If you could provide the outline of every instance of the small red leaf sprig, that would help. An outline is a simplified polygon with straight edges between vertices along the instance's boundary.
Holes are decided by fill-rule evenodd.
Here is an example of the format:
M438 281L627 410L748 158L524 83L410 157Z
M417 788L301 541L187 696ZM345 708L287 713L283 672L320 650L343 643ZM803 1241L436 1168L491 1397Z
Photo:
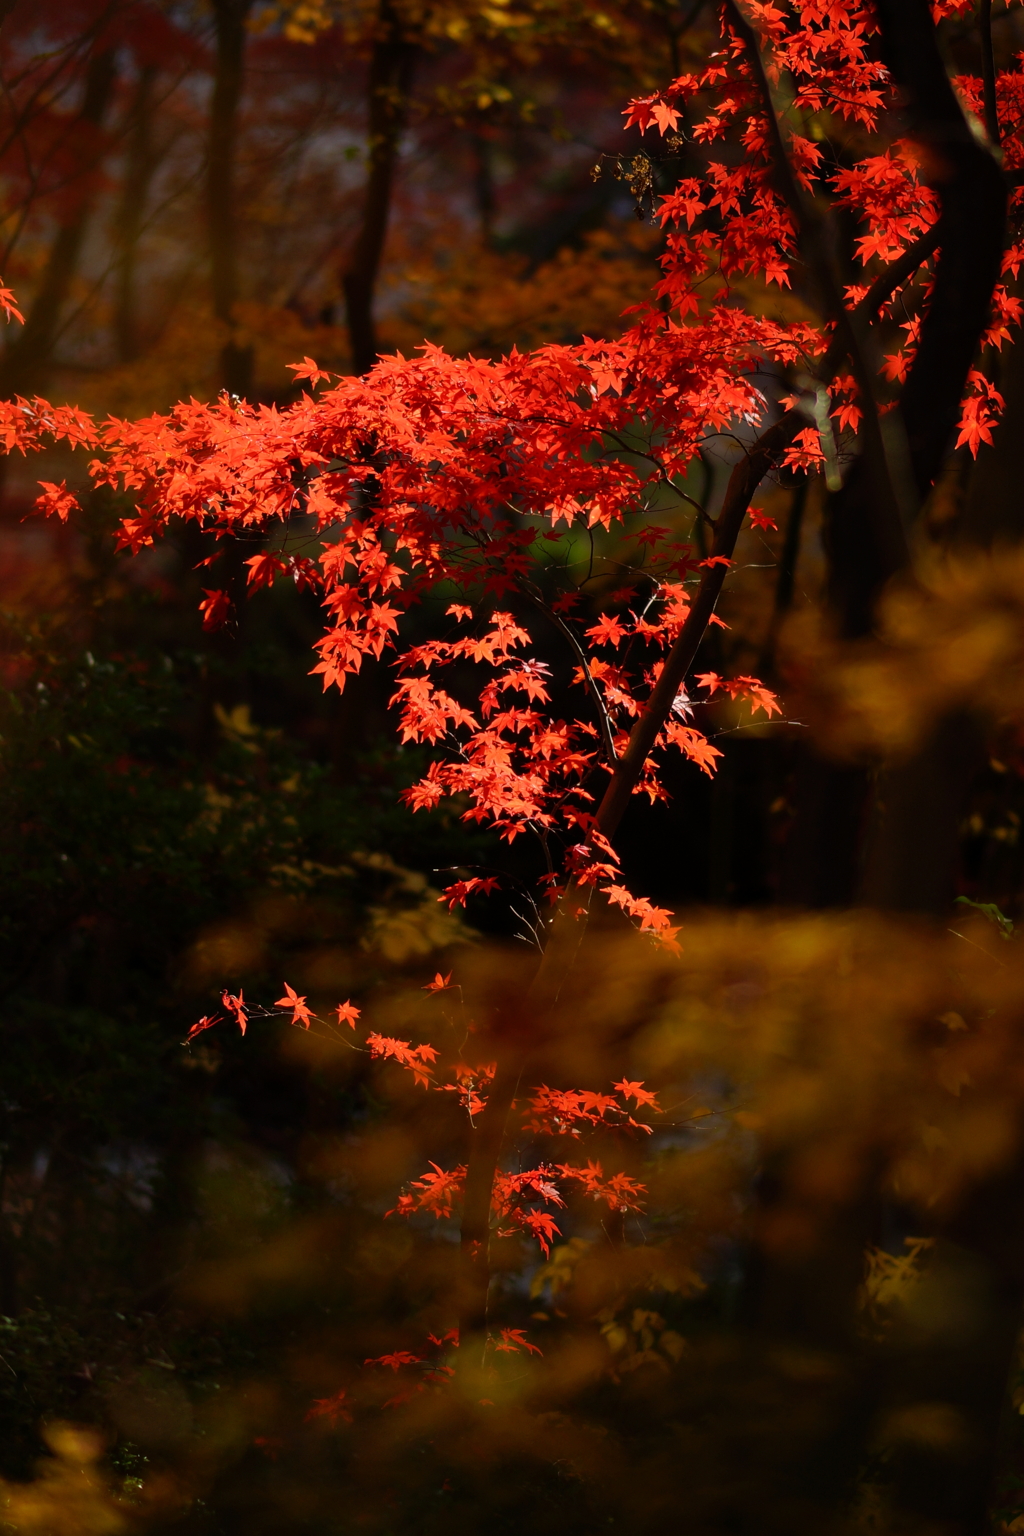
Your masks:
M497 1172L492 1191L492 1219L497 1236L511 1236L518 1232L536 1241L545 1258L560 1230L552 1210L565 1209L569 1188L617 1213L642 1212L646 1187L623 1171L606 1173L603 1163L590 1157L584 1164L544 1158L527 1170ZM611 1085L611 1092L538 1085L512 1105L522 1137L535 1145L537 1139L581 1141L590 1132L650 1135L654 1127L640 1115L659 1115L658 1097L641 1082L624 1079ZM347 1042L380 1062L393 1064L409 1074L418 1088L454 1094L471 1120L483 1111L495 1072L495 1062L468 1062L461 1053L472 1034L465 1032L457 1049L446 1054L428 1040L417 1043L369 1030L362 1044ZM224 1013L233 1017L243 1036L252 1018L280 1018L283 1011L292 1026L309 1030L315 1025L334 1034L342 1023L354 1032L362 1012L347 999L333 1010L335 1020L319 1018L306 999L287 983L284 994L270 1010L246 1004L243 993L222 992ZM466 1173L464 1164L447 1170L432 1161L427 1171L404 1188L387 1216L431 1215L439 1220L453 1218L460 1207ZM224 1015L205 1015L192 1026L185 1043L226 1020ZM435 995L452 990L451 975L438 974L423 989Z

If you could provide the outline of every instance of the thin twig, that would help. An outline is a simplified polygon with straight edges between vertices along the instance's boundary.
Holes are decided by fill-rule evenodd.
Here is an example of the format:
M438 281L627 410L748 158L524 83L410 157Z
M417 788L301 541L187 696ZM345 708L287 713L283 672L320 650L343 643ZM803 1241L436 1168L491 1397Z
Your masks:
M618 762L610 718L605 704L592 674L586 654L572 630L528 583L523 583L520 588L550 622L555 625L571 646L580 664L589 691L594 703L606 756L610 765L614 766Z

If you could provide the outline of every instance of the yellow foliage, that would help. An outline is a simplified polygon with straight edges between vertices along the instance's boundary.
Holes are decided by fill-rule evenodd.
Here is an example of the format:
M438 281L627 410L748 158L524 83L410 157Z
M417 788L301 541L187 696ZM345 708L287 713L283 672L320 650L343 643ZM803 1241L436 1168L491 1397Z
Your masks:
M1019 726L1024 719L1024 556L1017 547L981 553L955 553L922 557L913 576L895 583L883 598L876 635L860 642L840 642L825 632L818 617L809 611L795 618L783 636L785 666L791 697L829 750L837 756L901 758L912 753L939 719L961 709L991 721Z
M485 250L469 240L452 249L449 231L397 231L390 243L379 303L381 348L411 354L426 339L457 354L497 355L516 346L524 350L589 334L614 336L623 330L622 310L648 297L660 235L649 227L628 223L588 233L580 250L567 249L531 272L524 257ZM200 302L181 301L159 337L140 359L75 383L75 400L84 410L130 418L167 410L178 400L213 398L220 388L220 353L230 333ZM343 374L350 369L347 334L341 325L307 325L292 309L241 302L232 338L238 346L253 348L255 394L261 398L286 397L295 384L288 366L309 355L328 371Z
M0 1481L0 1518L6 1528L16 1530L20 1536L115 1536L128 1528L127 1512L96 1465L105 1450L102 1436L91 1428L55 1422L43 1428L44 1437L53 1455L40 1461L36 1480L23 1484Z
M572 1282L576 1265L592 1247L590 1241L575 1236L568 1243L556 1246L547 1261L538 1268L531 1282L530 1297L537 1300L547 1290L553 1303Z
M220 389L220 352L229 338L229 327L216 320L203 302L185 299L174 309L159 338L136 362L122 365L75 383L75 403L87 410L131 418L169 409L180 400L213 398ZM294 378L287 366L310 354L328 370L343 372L348 368L348 343L344 332L337 326L308 326L291 309L246 302L237 305L237 324L232 334L236 345L253 348L255 392L264 398L285 393L294 387Z
M431 0L391 0L388 12L403 35L425 49L443 49L453 44L479 52L497 51L500 60L528 65L537 62L544 49L560 48L579 58L588 56L611 66L636 85L652 87L663 79L672 61L668 35L657 0L607 5L599 9L577 0ZM293 42L312 43L326 30L337 26L349 40L366 45L381 26L381 7L372 0L265 0L249 23L254 32L277 28ZM694 27L682 41L685 54L699 57L700 35Z
M437 891L421 873L404 868L386 854L355 851L344 865L329 865L310 860L275 866L274 873L282 889L296 894L264 897L249 914L212 925L199 936L187 955L184 970L189 986L236 986L255 971L266 970L273 945L286 941L291 951L289 961L291 980L313 996L328 994L325 1000L330 1007L338 1000L330 992L353 990L360 953L363 967L385 961L396 966L414 962L450 946L470 944L474 936L457 912L448 912ZM303 938L311 926L307 894L325 879L355 882L366 877L379 897L362 908L361 921L348 927L343 944L310 946ZM207 816L217 816L232 803L228 797L209 791ZM244 705L227 717L235 729L249 721Z
M580 249L565 249L531 272L524 257L499 253L468 242L458 247L426 241L410 250L394 249L382 303L382 331L389 345L408 353L425 338L457 354L500 355L515 347L527 351L550 342L569 342L585 335L613 337L624 330L623 310L648 298L657 271L655 260L660 234L646 225L623 223L588 233Z
M905 1305L912 1291L921 1282L923 1257L934 1247L934 1240L929 1238L905 1238L904 1243L906 1252L894 1254L878 1248L870 1248L866 1255L866 1272L862 1293L862 1305L874 1324L883 1324L891 1310Z

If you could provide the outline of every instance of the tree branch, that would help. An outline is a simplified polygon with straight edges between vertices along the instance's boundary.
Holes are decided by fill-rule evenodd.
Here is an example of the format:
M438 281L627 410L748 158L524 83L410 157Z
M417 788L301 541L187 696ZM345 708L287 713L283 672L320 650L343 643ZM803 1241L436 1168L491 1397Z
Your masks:
M593 700L605 753L609 766L614 766L617 758L610 718L603 698L593 677L586 654L572 630L550 606L529 585L524 584L521 589L540 611L560 632L570 645L579 662L587 688Z
M860 340L836 280L824 235L823 221L805 198L793 172L775 109L756 34L742 13L737 0L726 0L726 10L745 50L750 67L761 96L773 150L772 175L778 194L789 208L796 227L798 243L817 286L824 315L833 322L857 384L862 410L861 436L866 467L872 482L871 516L874 536L890 574L907 563L908 556L903 523L909 518L910 508L901 509L897 492L898 478L892 474L877 409L874 377L865 360Z
M485 1342L490 1268L488 1252L492 1191L507 1123L529 1055L521 1048L500 1057L487 1101L473 1128L464 1189L458 1298L460 1338L465 1346L460 1365L471 1372L478 1368ZM667 658L661 677L632 731L626 751L617 762L596 816L596 829L609 840L617 830L650 750L666 721L717 603L729 566L717 564L707 568L684 625ZM711 553L730 560L749 504L761 481L777 465L806 422L801 412L792 408L762 434L732 471L721 513L717 519ZM537 1031L542 1030L545 1013L556 1004L583 937L584 924L576 919L580 908L585 914L593 890L586 888L562 903L551 925L539 967L527 991L524 1007ZM866 324L897 287L907 280L936 247L937 234L931 229L878 277L852 313L855 321ZM830 383L846 354L844 341L834 338L817 371L821 383Z
M996 93L996 81L991 26L992 0L979 0L978 15L982 61L982 70L986 129L991 143L998 148L1001 142Z
M907 133L928 149L929 177L941 205L936 237L942 249L914 360L899 404L919 496L926 496L951 445L967 376L989 317L993 290L999 277L1006 227L1007 187L994 156L973 134L951 84L938 45L928 0L876 0L884 59L903 97Z

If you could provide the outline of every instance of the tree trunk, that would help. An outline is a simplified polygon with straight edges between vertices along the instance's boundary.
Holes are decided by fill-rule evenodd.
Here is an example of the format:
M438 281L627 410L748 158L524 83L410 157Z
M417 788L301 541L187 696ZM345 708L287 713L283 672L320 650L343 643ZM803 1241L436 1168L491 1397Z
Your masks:
M382 0L369 72L368 170L361 227L345 266L342 281L354 373L363 375L377 362L378 350L374 314L374 298L388 224L399 141L407 117L409 92L418 47L402 34L400 22L389 0Z
M837 1511L846 1506L858 1468L870 1459L871 1437L888 1416L916 1404L939 1404L959 1434L956 1446L905 1443L892 1449L885 1480L894 1523L901 1530L938 1529L961 1536L987 1531L997 1433L1019 1319L1020 1274L991 1251L994 1231L1019 1221L1023 1184L1014 1176L987 1217L974 1217L974 1196L958 1218L935 1229L943 1264L964 1273L987 1297L960 1333L876 1349L856 1341L858 1256L882 1222L888 1199L869 1173L856 1200L842 1213L843 1241L835 1247L826 1241L806 1262L789 1266L774 1256L760 1255L749 1274L748 1319L769 1344L828 1349L846 1377L842 1438L820 1492ZM916 355L898 407L903 441L890 439L895 471L910 479L918 506L925 501L951 449L963 390L988 318L1005 238L1006 188L989 149L975 140L948 81L927 0L876 0L884 55L903 99L907 134L922 145L940 206L939 259ZM980 754L980 735L970 720L941 720L913 757L875 772L826 761L809 750L797 771L797 813L782 894L801 905L842 907L858 898L878 907L927 914L947 912L953 897L961 806ZM838 634L852 640L872 632L880 593L894 572L872 531L870 479L860 461L827 506L825 524L829 602ZM770 1212L774 1200L770 1183L758 1193L762 1212ZM824 1462L805 1468L813 1481Z
M559 998L573 966L582 937L590 891L570 885L551 922L541 962L522 1002L522 1018L529 1024L503 1045L487 1101L473 1128L464 1188L458 1305L464 1369L475 1370L486 1335L487 1301L491 1272L488 1250L492 1192L509 1115L521 1077L530 1060L532 1042L556 1025ZM752 498L765 474L779 459L799 429L802 417L792 410L766 431L733 469L722 509L716 521L711 562L692 598L690 610L642 713L634 725L626 748L616 763L594 819L594 832L609 842L615 837L647 759L694 662L716 606L737 539Z
M90 185L82 185L73 204L58 225L38 289L28 313L25 325L14 336L0 361L0 398L39 392L48 374L59 333L61 316L77 272L83 243L93 207ZM115 51L107 50L94 56L87 69L83 102L78 118L91 159L81 167L82 178L88 178L104 151L97 137L112 99L116 77Z
M916 354L898 407L908 472L919 504L924 502L950 450L966 380L988 319L1004 243L1007 196L1004 180L989 150L975 139L953 91L942 60L927 0L878 0L885 59L903 96L907 133L927 151L930 181L940 198L939 259ZM811 751L800 769L801 795L783 887L788 898L804 905L845 905L859 895L902 910L939 911L953 898L950 858L935 853L955 841L960 803L967 788L971 761L934 761L950 734L940 730L935 742L908 763L884 769L876 781L883 799L917 811L901 820L884 820L869 809L869 774L822 761ZM828 564L828 599L838 632L848 639L871 633L879 594L895 571L872 533L872 488L859 460L841 490L829 499L824 532ZM889 841L889 848L863 847L862 832L866 826ZM944 825L920 813L929 800ZM868 886L861 884L865 869L875 871ZM884 863L881 885L875 879Z
M115 341L119 362L126 363L134 361L140 353L136 281L138 249L150 187L157 162L152 139L154 88L158 72L155 65L147 65L141 70L131 111L120 200L115 221L114 238L118 250L114 322Z
M644 708L634 725L625 751L615 764L595 818L594 831L608 841L614 839L644 765L686 679L710 624L750 501L765 476L778 465L804 422L800 410L792 409L765 431L733 469L715 526L714 538L705 572L691 602L690 611ZM490 1229L491 1195L509 1114L519 1080L529 1061L530 1041L522 1039L500 1059L486 1107L476 1121L469 1150L463 1208L459 1298L460 1333L463 1340L476 1339L486 1326L490 1266L485 1239ZM580 892L571 888L555 913L540 966L525 1000L524 1014L541 1030L573 965L582 927L575 912L582 900ZM905 274L896 262L862 299L853 318L869 322ZM820 377L829 383L845 356L843 341L834 339L819 367Z
M251 394L253 381L253 355L251 346L242 345L237 336L235 310L239 295L238 266L237 156L239 110L244 83L246 24L253 0L212 0L215 23L216 61L209 124L209 141L206 189L212 301L215 318L229 328L229 337L221 352L221 382L229 394L243 398Z

